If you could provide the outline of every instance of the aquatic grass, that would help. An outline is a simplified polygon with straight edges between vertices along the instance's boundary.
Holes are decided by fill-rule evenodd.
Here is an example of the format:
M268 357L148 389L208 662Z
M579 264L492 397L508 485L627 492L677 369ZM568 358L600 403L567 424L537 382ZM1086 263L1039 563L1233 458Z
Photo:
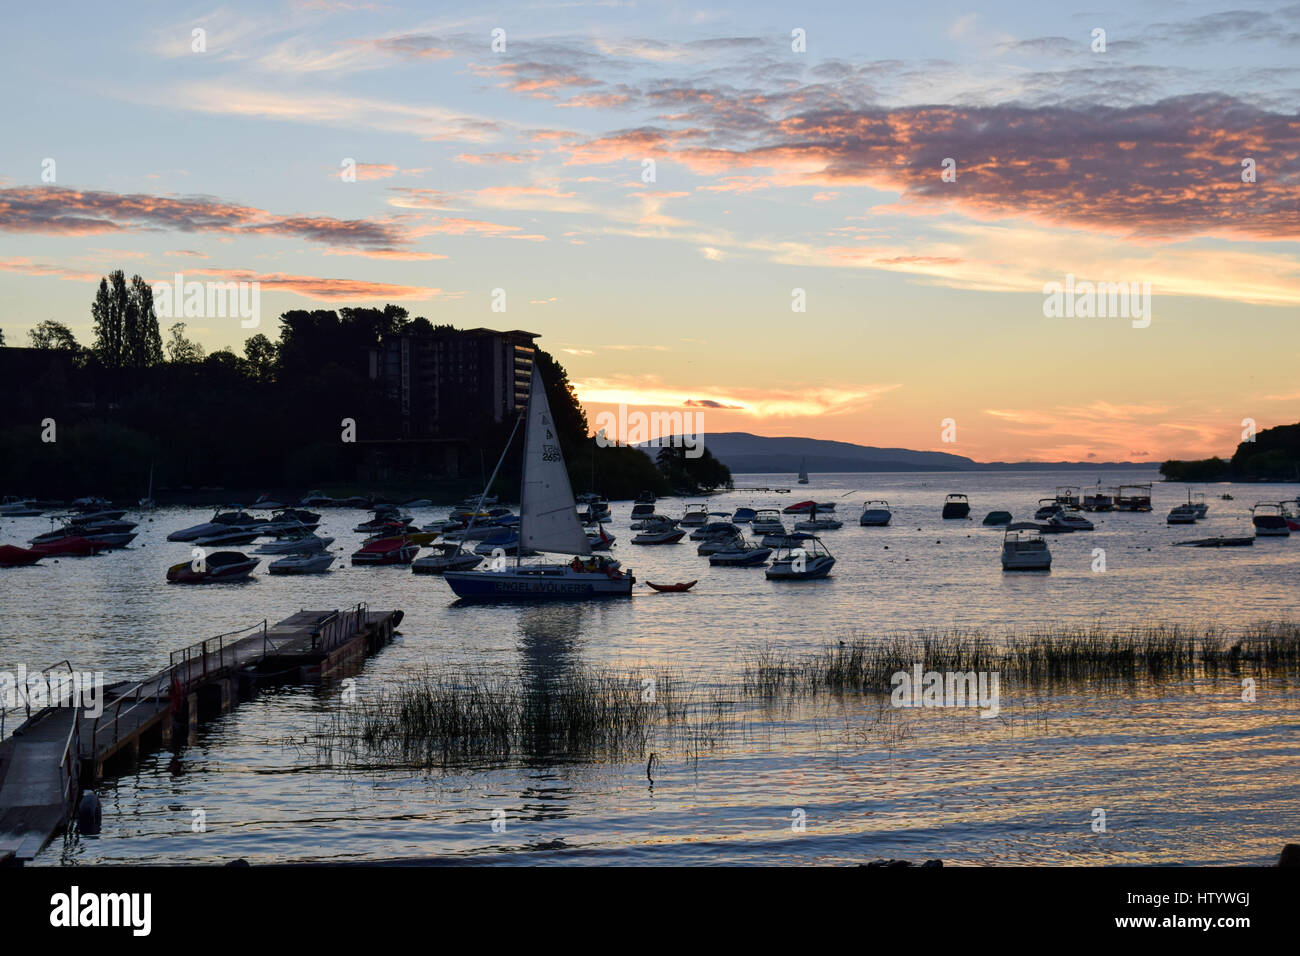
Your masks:
M354 712L337 714L333 722L317 728L317 755L332 763L341 758L364 765L378 759L406 766L439 767L494 759L544 762L644 758L656 747L670 749L693 760L714 747L733 723L732 702L722 690L689 685L678 675L664 670L648 675L585 667L566 670L549 678L524 679L492 672L432 667L359 704Z
M1293 677L1300 669L1300 625L1288 622L1262 622L1234 634L1214 626L1197 628L1179 624L1133 625L1117 629L1098 624L987 633L966 629L930 630L890 634L878 639L861 635L795 658L767 644L745 659L741 684L747 694L767 698L793 694L890 692L894 673L909 672L918 662L925 671L998 671L1004 679L1028 686L1146 680L1150 681L1272 673Z

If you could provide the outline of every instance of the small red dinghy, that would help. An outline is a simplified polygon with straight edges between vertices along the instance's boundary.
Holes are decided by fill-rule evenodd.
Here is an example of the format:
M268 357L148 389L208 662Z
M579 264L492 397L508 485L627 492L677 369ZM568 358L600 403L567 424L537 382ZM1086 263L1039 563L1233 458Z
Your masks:
M683 592L687 591L697 583L696 579L688 582L680 582L673 584L658 584L647 581L648 586L657 591L662 592Z

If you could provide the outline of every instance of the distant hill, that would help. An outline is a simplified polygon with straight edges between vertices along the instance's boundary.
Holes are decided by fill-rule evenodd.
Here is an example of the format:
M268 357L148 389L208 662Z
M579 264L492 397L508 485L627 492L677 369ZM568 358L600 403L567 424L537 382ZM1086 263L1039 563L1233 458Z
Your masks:
M1117 468L1155 468L1154 463L1073 462L1016 462L979 463L967 457L948 453L857 445L847 442L797 437L768 437L742 432L709 433L703 436L707 449L735 473L797 473L803 461L810 473L851 472L1007 470L1043 470ZM652 456L656 449L642 445Z

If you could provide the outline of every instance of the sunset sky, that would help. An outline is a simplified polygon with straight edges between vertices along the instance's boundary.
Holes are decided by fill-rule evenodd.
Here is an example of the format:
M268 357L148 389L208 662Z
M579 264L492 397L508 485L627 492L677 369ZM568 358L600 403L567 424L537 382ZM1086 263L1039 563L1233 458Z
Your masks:
M436 323L528 330L565 365L591 415L621 401L636 409L703 410L706 433L738 430L947 451L981 460L1160 459L1232 452L1249 417L1263 427L1300 420L1300 2L1091 4L1078 14L1035 3L838 4L581 2L452 5L305 1L284 3L86 4L55 18L39 3L7 8L0 63L7 93L0 136L0 328L13 346L41 319L57 319L91 342L90 305L99 276L116 267L157 280L237 278L262 283L261 328L241 329L238 318L190 320L189 332L208 349L241 345L256 330L275 339L282 310L396 303ZM1154 314L1147 329L1122 318L1045 318L1043 286L1070 274L1082 281L1151 283ZM940 441L945 418L956 420L957 443ZM1242 159L1254 159L1257 181L1242 182ZM793 289L805 290L806 313L791 311ZM490 310L496 288L506 290L506 313ZM1093 29L1106 30L1106 52L1093 52ZM947 157L956 160L956 183L940 177ZM345 159L357 161L357 182L342 179ZM794 29L805 31L806 52L791 49ZM42 181L43 160L54 159L55 182ZM495 29L505 30L505 52L491 49ZM205 30L206 50L194 52L193 30Z

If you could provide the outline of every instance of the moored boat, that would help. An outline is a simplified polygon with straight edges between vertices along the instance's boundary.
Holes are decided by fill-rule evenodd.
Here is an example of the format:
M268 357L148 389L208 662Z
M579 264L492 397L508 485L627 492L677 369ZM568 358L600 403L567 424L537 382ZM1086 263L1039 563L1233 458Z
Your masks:
M942 519L959 519L968 517L970 512L970 506L967 496L963 494L955 493L946 496L942 511Z
M28 566L34 564L45 556L41 551L34 549L28 549L10 545L0 545L0 567L9 567Z
M817 536L809 534L790 535L785 545L778 549L771 565L765 572L766 578L774 580L813 580L827 577L837 561Z
M419 550L419 546L409 543L403 538L398 537L373 541L365 544L351 555L351 564L356 565L394 565L409 564L415 557Z
M888 526L892 518L892 513L888 501L881 499L865 501L859 522L861 526Z
M1278 503L1259 502L1252 509L1252 523L1254 527L1256 537L1285 537L1291 534L1282 506Z
M987 527L1003 526L1011 523L1012 519L1012 514L1006 510L990 511L983 520L982 524Z
M322 573L328 570L334 561L334 556L327 553L308 553L290 554L270 563L267 571L272 575Z
M251 558L241 552L229 551L219 551L194 560L173 565L168 569L166 577L169 582L186 584L215 583L247 579L259 563L259 559Z
M1003 571L1028 571L1051 570L1051 555L1050 550L1038 527L1032 524L1023 522L1010 524L1005 528L1001 557Z

